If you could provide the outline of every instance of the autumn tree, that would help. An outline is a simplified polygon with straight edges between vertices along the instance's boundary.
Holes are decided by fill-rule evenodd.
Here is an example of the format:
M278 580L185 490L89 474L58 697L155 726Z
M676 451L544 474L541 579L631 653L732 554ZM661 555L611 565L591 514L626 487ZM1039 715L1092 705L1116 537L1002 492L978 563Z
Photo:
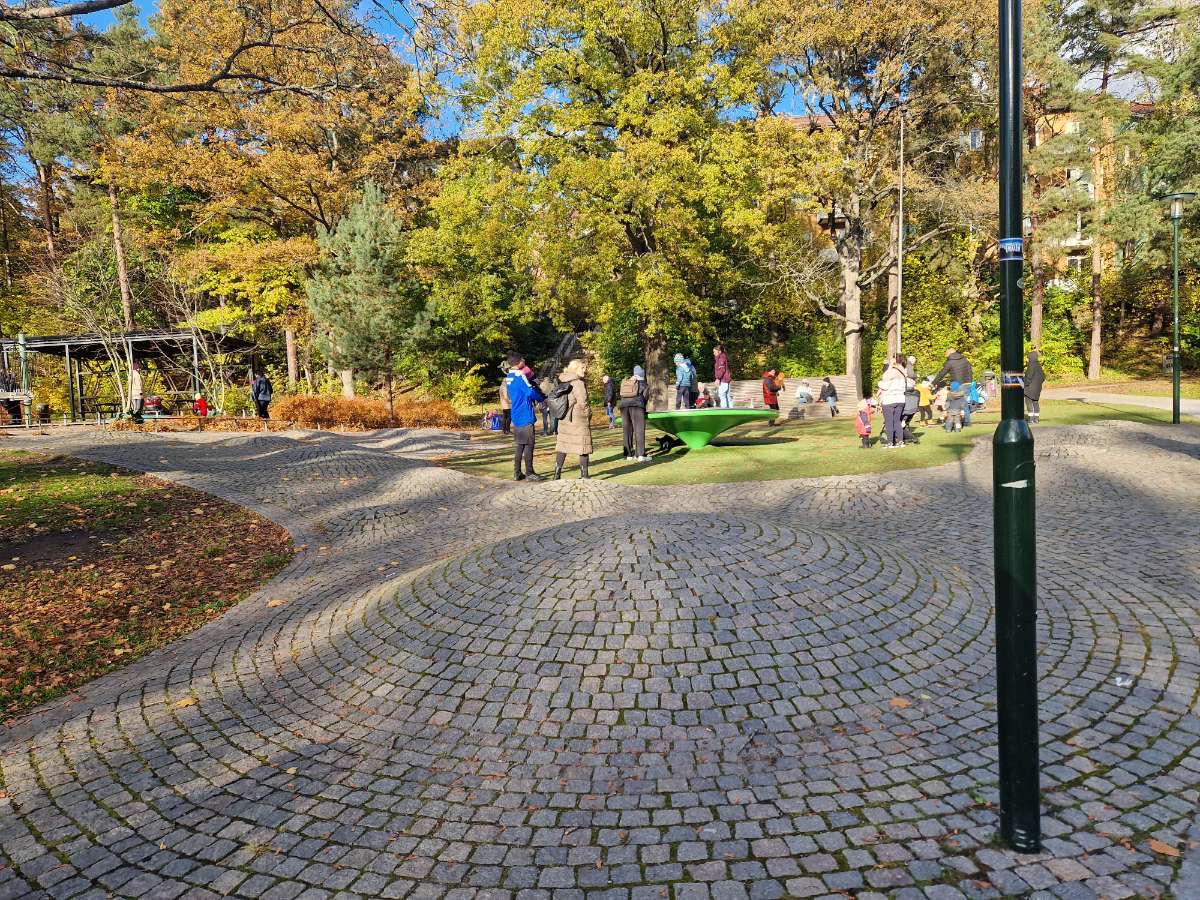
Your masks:
M951 6L931 0L910 0L885 6L865 0L834 4L818 0L789 0L776 6L749 5L757 16L769 15L775 22L759 52L767 59L766 66L793 95L804 98L810 113L795 123L822 147L802 182L815 214L823 214L838 258L840 291L836 310L829 310L845 325L845 372L862 385L863 294L895 266L895 242L880 240L896 210L899 117L905 116L909 134L923 141L928 181L944 180L932 194L945 197L956 189L953 165L946 163L967 127L962 113L977 107L980 99L976 85L994 14L992 5L979 2ZM947 207L939 222L911 242L912 249L946 231L954 223L955 213Z

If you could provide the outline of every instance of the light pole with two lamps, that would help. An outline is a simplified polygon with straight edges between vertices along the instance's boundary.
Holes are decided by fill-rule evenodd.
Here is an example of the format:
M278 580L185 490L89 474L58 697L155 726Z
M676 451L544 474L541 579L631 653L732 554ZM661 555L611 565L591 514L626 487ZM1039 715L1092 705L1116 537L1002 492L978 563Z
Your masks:
M1164 197L1170 204L1170 215L1173 225L1173 328L1172 351L1172 424L1180 424L1181 386L1181 356L1179 310L1179 266L1180 226L1185 202L1192 200L1197 196L1195 192L1177 192Z

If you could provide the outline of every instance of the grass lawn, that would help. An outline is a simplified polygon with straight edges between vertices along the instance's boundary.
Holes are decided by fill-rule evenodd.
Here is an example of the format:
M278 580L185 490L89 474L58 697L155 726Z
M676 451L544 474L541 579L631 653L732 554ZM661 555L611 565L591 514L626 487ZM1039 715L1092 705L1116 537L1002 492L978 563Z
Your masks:
M917 430L921 444L897 450L861 449L851 415L845 412L838 419L775 427L744 425L719 436L710 447L694 452L681 447L661 456L653 450L651 463L637 464L623 460L621 430L593 427L594 450L589 473L596 479L614 478L629 484L684 484L783 479L835 475L880 473L900 469L939 465L957 460L968 454L974 440L990 437L999 418L997 403L992 410L976 414L973 425L959 434L948 434L939 427ZM1095 423L1107 419L1121 419L1149 423L1169 423L1170 412L1136 407L1113 407L1048 400L1043 402L1042 426ZM459 470L499 478L512 479L512 445L507 443L497 448L443 460L444 464ZM540 474L553 473L554 437L539 437L534 466ZM577 459L570 457L563 476L578 477ZM647 439L650 444L661 432L648 427ZM874 431L877 436L881 428L881 417L876 417Z
M215 618L288 563L294 551L284 530L250 511L194 491L131 472L66 457L20 452L0 452L0 719L61 694Z
M1132 380L1127 376L1103 376L1099 381L1083 381L1075 379L1059 382L1047 383L1047 388L1076 388L1103 393L1125 394L1145 396L1172 397L1172 383L1170 377ZM1184 377L1181 381L1181 397L1187 399L1200 399L1200 379Z

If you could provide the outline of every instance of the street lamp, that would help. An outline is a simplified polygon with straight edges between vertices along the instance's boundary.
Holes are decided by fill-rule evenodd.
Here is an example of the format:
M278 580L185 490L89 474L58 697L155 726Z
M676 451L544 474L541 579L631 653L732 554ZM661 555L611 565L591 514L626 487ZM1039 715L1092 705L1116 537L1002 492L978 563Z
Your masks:
M998 741L1001 838L1012 850L1034 854L1040 850L1040 813L1036 639L1037 596L1034 440L1023 409L1024 332L1022 276L1024 249L1022 222L1022 113L1021 0L999 0L1000 101L999 218L1001 419L993 438L994 558Z
M1181 370L1181 357L1179 315L1179 261L1180 223L1183 216L1185 202L1192 200L1197 196L1194 192L1179 192L1168 195L1164 198L1170 202L1170 215L1173 225L1173 330L1172 353L1172 424L1180 424Z

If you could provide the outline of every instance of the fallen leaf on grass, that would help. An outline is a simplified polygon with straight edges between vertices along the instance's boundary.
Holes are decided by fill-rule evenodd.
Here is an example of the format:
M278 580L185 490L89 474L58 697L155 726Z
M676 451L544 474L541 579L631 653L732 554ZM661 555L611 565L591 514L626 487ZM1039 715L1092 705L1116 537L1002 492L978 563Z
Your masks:
M1171 857L1180 857L1180 852L1176 847L1156 839L1150 839L1148 843L1150 848L1157 853Z

